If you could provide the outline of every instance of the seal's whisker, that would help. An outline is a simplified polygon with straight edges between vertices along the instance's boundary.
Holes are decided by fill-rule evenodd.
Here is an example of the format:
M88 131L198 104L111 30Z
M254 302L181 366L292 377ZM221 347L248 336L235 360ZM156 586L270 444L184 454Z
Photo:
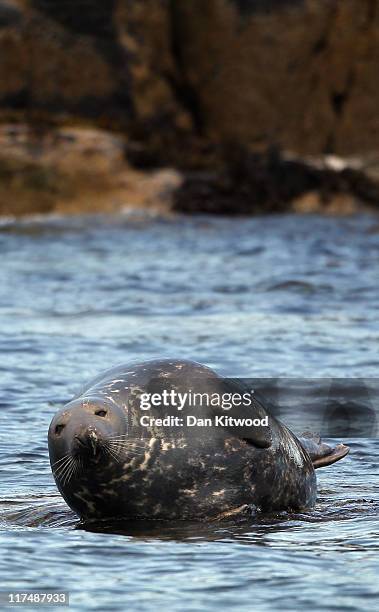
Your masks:
M147 447L147 445L136 444L136 443L130 441L116 440L107 440L111 443L121 444L124 446L136 448L146 449Z
M80 472L81 466L81 458L79 458L76 462L74 473L74 477L77 478Z
M118 455L111 451L110 449L106 449L106 451L111 458L117 463L120 463L121 459L120 455Z
M112 458L118 463L121 461L119 454L115 454L117 453L109 448L110 447L104 446L104 449L108 455Z
M117 446L109 444L107 444L107 450L117 454L117 456L120 461L126 458L132 458L138 455L138 453L132 451L132 450Z
M65 482L66 477L69 472L73 462L73 460L71 456L70 459L66 465L65 463L65 466L63 470L59 473L58 478L63 481L63 485Z
M127 440L137 440L140 442L144 439L140 437L137 437L133 438L133 437L128 435L128 434L125 433L117 436L108 436L111 438L115 438Z
M69 483L71 480L75 471L76 467L76 463L74 462L68 475L67 478L66 482Z
M72 477L76 478L78 473L79 461L77 460L75 460L75 464L72 476L71 475L71 479Z
M65 469L70 463L72 459L71 456L68 456L64 462L60 465L59 464L58 468L53 470L53 473L58 476L62 474L65 470Z
M110 439L117 438L127 438L127 434L120 434L122 435L117 435L109 436Z
M121 437L109 437L108 440L111 441L118 441L123 442L129 444L142 445L147 444L138 439L131 439L123 436Z
M140 437L137 438L137 437L134 438L127 435L128 434L125 434L121 435L109 436L110 439L122 439L127 440L133 442L131 441L138 442L136 441L140 442L142 441Z
M72 478L75 473L77 465L77 463L74 459L71 469L67 478L67 483L71 481Z
M60 469L53 472L55 477L59 478L60 479L64 476L70 466L72 462L72 460L68 460L64 465L62 465Z
M116 444L111 442L107 445L109 450L113 451L115 453L119 456L122 454L122 456L125 456L125 452L127 452L131 453L132 449L123 446L122 444L118 443Z
M53 469L57 467L61 464L63 463L68 459L69 453L67 454L59 460L55 462L52 466Z
M58 477L61 478L66 474L72 463L72 458L70 457L66 463L65 463L63 468L58 471L57 472Z
M141 445L129 440L117 439L108 439L107 441L115 443L121 443L125 445L134 446L143 446Z
M126 442L120 442L112 440L108 443L111 444L113 444L115 446L122 446L125 448L135 448L143 450L146 450L147 446L141 446L138 444L130 444Z
M78 473L77 475L78 477L83 470L83 466L84 468L83 464L82 457L79 457L77 464L78 462Z
M61 463L62 462L70 456L70 452L67 453L62 457L58 460L53 463L52 466L53 467Z
M118 452L122 451L131 453L137 456L138 455L143 455L146 451L142 449L136 449L119 445L110 445L108 446L117 452Z
M138 452L144 452L147 450L146 447L138 447L130 445L126 445L122 443L111 443L109 444L116 448L122 448Z
M117 456L116 450L109 445L110 444L105 443L103 448L107 453L112 455L112 456L116 458Z
M113 459L115 459L113 455L110 452L108 448L104 447L104 453Z
M75 464L76 463L72 462L64 478L63 483L64 485L70 482L72 474L75 468Z

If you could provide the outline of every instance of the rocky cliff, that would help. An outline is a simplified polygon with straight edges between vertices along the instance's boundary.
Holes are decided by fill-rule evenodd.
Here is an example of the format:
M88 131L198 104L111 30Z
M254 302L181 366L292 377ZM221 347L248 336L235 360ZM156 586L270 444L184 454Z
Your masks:
M88 130L93 129L96 142L108 130L122 140L124 175L131 165L145 170L170 165L183 171L186 182L175 198L178 210L237 211L247 212L288 209L289 202L317 193L320 204L333 193L343 193L375 205L379 142L379 0L166 0L0 0L0 120L3 138L14 130L28 135L22 156L9 135L0 154L0 212L13 212L12 200L24 201L18 211L33 209L33 197L20 197L28 187L28 178L42 163L44 176L62 176L65 186L69 178L43 147L69 128L75 128L75 160L83 128L82 164L85 168ZM330 179L330 173L342 169L332 165L316 170L309 157L317 158L316 165L327 156L348 158L343 164L345 175ZM49 211L57 198L61 201L71 197L60 192L58 179L46 198L42 187L40 195ZM350 173L369 167L368 186ZM112 137L110 133L98 150L107 149ZM288 164L288 155L296 157L296 164ZM110 175L104 182L104 193L109 187ZM291 189L281 189L279 182L291 185ZM227 204L218 208L217 202L226 198ZM71 193L82 190L78 181ZM296 174L304 158L307 164Z

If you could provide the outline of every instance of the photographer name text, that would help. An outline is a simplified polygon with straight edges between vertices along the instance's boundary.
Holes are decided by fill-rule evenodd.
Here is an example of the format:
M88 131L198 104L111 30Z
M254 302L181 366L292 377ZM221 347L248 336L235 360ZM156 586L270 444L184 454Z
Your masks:
M268 416L261 418L237 418L225 415L217 415L213 417L205 418L201 418L194 415L186 415L185 417L173 416L172 415L161 418L144 415L141 416L139 421L141 426L146 427L186 427L254 427L268 427Z

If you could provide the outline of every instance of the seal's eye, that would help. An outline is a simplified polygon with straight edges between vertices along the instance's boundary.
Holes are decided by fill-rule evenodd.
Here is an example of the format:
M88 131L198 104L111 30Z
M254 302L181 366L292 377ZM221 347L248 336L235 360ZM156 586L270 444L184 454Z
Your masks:
M65 426L65 424L58 424L55 428L55 433L59 435L64 428Z
M97 411L96 410L95 415L102 417L105 417L107 413L107 411L102 409Z

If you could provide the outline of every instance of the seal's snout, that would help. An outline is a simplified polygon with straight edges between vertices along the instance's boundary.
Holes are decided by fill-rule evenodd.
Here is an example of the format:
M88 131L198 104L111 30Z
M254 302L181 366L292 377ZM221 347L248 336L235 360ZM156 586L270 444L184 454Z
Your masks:
M99 438L97 432L93 429L88 429L84 431L79 433L74 436L74 452L79 455L93 456L96 457L99 453L100 448L99 443Z

